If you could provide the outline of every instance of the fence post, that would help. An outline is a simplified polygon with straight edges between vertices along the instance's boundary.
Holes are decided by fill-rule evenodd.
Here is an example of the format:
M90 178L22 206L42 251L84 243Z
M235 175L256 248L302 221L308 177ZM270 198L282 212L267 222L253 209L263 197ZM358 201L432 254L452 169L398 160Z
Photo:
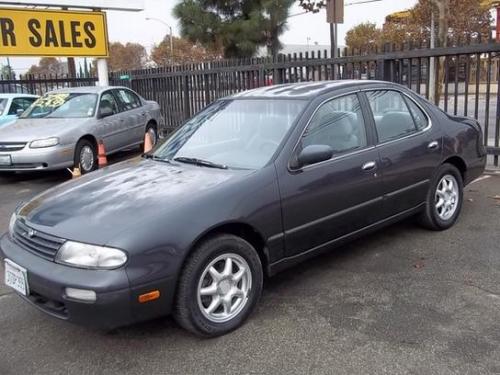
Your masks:
M280 75L281 77L280 71L276 66L279 62L279 55L277 56L273 56L272 60L273 62L274 67L273 70L273 84L278 84L282 83Z
M189 119L191 115L190 110L189 90L189 77L187 73L186 73L184 77L184 85L183 89L184 93L184 120L185 120Z
M376 79L379 80L388 81L392 81L392 67L393 61L382 57L377 60ZM382 53L384 54L391 51L390 44L384 44Z

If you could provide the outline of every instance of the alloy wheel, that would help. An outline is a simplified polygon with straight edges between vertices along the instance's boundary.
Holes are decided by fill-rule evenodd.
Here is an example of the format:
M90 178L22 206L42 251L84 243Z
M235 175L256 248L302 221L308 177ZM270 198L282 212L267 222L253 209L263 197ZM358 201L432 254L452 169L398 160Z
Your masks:
M252 285L252 274L249 266L246 260L237 254L231 253L227 253L219 256L209 263L205 268L199 281L197 293L198 305L204 317L212 322L219 323L223 323L229 321L238 315L247 304L249 295Z
M442 177L437 186L435 197L435 207L438 217L442 220L446 221L453 217L457 209L459 202L459 190L458 183L455 177L450 174L447 174Z

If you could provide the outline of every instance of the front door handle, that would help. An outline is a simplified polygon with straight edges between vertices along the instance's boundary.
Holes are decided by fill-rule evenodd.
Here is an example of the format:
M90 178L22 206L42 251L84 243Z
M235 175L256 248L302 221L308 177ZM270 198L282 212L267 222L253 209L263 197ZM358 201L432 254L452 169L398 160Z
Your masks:
M374 161L370 161L363 164L362 169L364 171L368 171L372 170L376 168L376 162Z
M440 146L439 145L438 141L433 141L428 144L427 148L431 150L436 149Z

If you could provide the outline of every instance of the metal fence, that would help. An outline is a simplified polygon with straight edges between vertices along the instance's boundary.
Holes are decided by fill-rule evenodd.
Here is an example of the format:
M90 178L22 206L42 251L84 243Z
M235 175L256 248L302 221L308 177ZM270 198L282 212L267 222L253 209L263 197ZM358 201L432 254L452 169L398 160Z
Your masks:
M485 142L493 163L497 165L500 152L500 43L491 42L444 48L387 48L383 51L374 51L362 54L345 51L341 58L327 58L327 51L281 56L274 60L263 59L228 60L116 73L112 75L112 83L127 85L145 97L160 103L169 128L174 129L188 118L218 98L249 89L273 84L338 79L379 79L403 84L429 99L431 95L430 65L439 62L443 69L439 106L450 114L469 116L478 119L483 126ZM126 81L120 80L124 75L130 78Z
M280 56L275 59L260 58L217 61L112 73L110 79L111 84L128 86L148 99L157 101L161 107L169 129L173 130L194 114L218 98L249 89L273 84L340 79L379 79L403 84L427 98L432 97L432 81L430 65L439 62L443 68L439 106L450 114L469 116L478 119L483 127L485 143L493 163L498 166L500 153L500 43L489 42L432 49L425 47L402 46L398 48L386 46L383 51L358 52L346 51L338 58L328 58L326 51ZM96 78L38 77L23 77L19 80L0 80L0 91L7 86L39 94L55 88L96 84Z
M0 93L25 93L29 94L42 95L47 92L58 89L70 87L77 87L95 85L98 79L94 77L83 77L73 78L66 75L23 75L18 78L14 77L0 76Z

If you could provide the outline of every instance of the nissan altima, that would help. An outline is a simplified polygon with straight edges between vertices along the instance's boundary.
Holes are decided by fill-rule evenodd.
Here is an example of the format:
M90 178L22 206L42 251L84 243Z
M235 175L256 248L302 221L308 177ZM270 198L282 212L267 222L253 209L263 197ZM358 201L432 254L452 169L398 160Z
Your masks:
M237 328L249 317L261 295L264 278L357 237L411 216L431 230L446 230L456 222L461 211L464 187L483 173L486 159L481 129L476 120L450 116L403 86L377 81L338 81L292 84L261 88L218 100L190 120L152 152L60 185L19 206L10 219L9 232L2 237L0 246L5 268L5 282L28 302L54 317L84 325L111 328L170 314L187 330L206 337L221 335Z

